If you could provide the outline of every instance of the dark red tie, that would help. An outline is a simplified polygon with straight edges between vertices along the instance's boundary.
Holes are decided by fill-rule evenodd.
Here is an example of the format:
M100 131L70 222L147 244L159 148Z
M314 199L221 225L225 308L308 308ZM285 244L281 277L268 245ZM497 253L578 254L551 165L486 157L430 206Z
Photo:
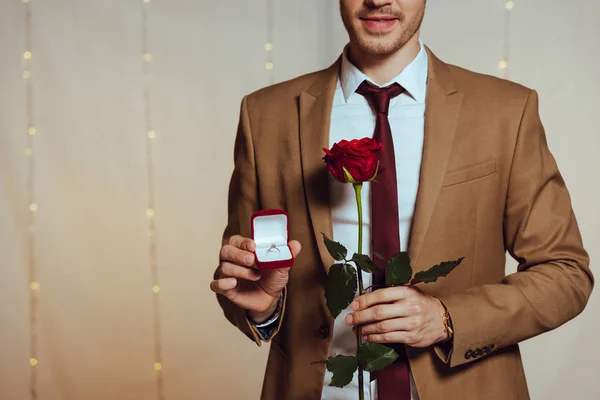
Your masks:
M383 150L380 154L380 167L376 180L371 183L371 247L373 254L378 253L388 259L401 251L400 242L397 180L393 141L388 115L390 100L404 92L404 88L397 83L380 89L364 81L359 87L356 92L364 96L372 106L376 115L375 131L373 137L383 144ZM398 352L399 358L391 365L375 374L377 382L379 400L411 400L408 363L404 345L395 343L392 347ZM381 269L373 275L373 285L385 285L384 261L373 255L374 259Z

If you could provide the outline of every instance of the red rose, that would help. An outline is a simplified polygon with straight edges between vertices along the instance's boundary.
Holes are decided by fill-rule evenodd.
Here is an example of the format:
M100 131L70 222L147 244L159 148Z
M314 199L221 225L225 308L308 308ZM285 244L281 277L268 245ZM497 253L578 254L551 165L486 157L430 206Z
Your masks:
M379 164L379 160L378 153L383 150L382 144L371 138L364 138L359 140L355 139L350 141L344 140L334 144L331 150L324 148L325 154L323 158L329 170L338 181L345 183L358 183L368 181L372 181L377 175Z

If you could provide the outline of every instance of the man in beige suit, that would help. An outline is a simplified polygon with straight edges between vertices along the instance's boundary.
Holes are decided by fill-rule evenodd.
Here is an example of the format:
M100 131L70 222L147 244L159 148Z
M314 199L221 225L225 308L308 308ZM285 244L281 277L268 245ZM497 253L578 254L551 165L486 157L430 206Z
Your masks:
M350 326L361 324L370 341L405 343L410 367L412 399L433 400L529 399L518 343L564 324L584 310L594 282L565 184L548 147L538 112L537 92L513 83L446 64L420 45L419 36L426 0L340 0L340 9L350 40L343 57L326 69L260 90L243 99L235 150L235 166L229 192L229 221L224 234L219 267L211 284L228 319L258 345L269 340L271 344L262 395L265 400L322 398L326 366L313 362L328 358L336 332L323 295L327 272L333 261L324 246L320 232L333 236L331 188L321 148L330 146L334 97L344 84L341 70L354 68L376 86L391 81L424 53L426 93L422 151L408 247L414 271L424 270L440 261L466 257L454 273L432 284L382 289L361 297L344 322ZM290 247L296 258L293 268L260 272L255 266L250 220L256 209L283 208L289 213ZM519 262L518 272L505 276L506 251ZM448 311L454 333L445 331L441 315Z

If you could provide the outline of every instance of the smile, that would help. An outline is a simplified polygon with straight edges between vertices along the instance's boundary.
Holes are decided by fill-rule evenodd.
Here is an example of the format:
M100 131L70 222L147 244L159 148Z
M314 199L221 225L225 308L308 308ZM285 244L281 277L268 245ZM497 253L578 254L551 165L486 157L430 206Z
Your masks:
M380 16L382 17L361 18L362 23L369 31L376 32L385 32L391 30L395 25L398 21L398 19L393 17L386 17Z

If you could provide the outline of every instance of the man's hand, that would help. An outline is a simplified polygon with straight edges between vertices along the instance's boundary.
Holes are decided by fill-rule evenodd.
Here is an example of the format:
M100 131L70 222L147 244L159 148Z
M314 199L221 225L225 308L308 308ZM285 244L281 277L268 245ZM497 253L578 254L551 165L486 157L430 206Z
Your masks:
M438 299L422 292L418 288L410 286L400 286L381 289L358 297L352 302L351 307L355 311L346 316L346 323L351 326L362 325L363 340L370 342L385 343L403 343L410 346L423 348L447 339L448 335L444 329L443 318L445 311L444 307Z
M275 310L282 291L289 279L289 268L269 270L260 270L256 268L254 252L256 246L253 240L236 235L231 237L228 244L221 248L220 257L222 261L217 270L216 277L210 284L211 290L226 297L235 304L244 309L248 310L249 316L255 323L264 322ZM297 257L302 247L298 241L293 240L288 243L293 255Z

